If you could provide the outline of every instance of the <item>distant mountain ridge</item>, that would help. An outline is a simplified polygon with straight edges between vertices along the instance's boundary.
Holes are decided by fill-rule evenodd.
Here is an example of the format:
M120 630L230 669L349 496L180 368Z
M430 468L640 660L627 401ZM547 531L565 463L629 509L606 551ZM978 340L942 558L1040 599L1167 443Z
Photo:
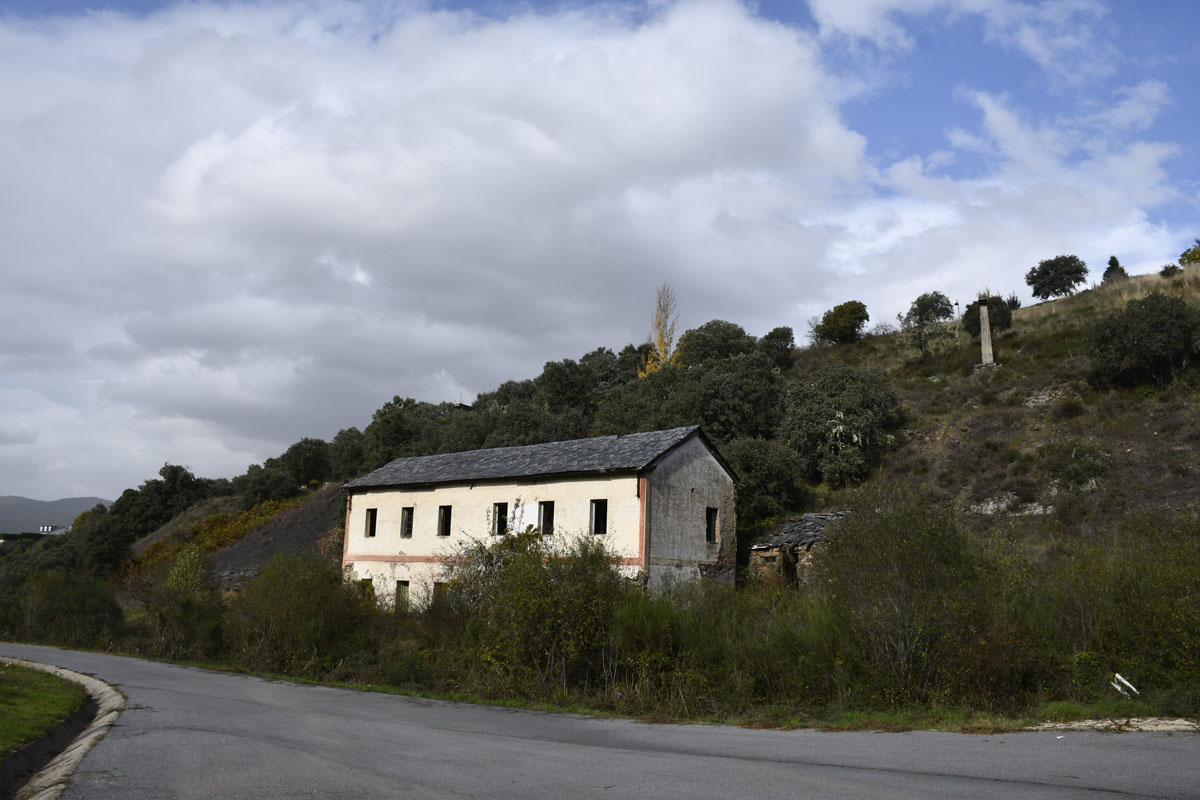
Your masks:
M50 501L42 501L16 496L0 496L0 533L37 532L42 525L70 526L78 515L93 508L98 504L111 505L111 501L96 497L84 497L66 498Z

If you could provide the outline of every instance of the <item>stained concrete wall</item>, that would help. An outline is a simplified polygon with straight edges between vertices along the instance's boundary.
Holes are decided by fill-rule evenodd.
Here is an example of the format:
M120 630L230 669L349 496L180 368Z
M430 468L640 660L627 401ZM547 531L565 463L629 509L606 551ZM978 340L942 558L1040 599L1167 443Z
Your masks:
M694 580L700 577L701 569L716 566L727 567L727 580L732 582L736 555L736 492L732 478L699 437L693 437L664 457L654 468L649 477L648 507L648 550L647 577L651 588L661 588L672 581ZM718 509L716 541L706 542L706 510L709 506Z
M640 565L641 499L638 494L638 477L631 474L536 481L479 482L416 489L382 488L354 491L349 497L343 564L352 579L371 579L378 599L390 604L398 581L409 580L410 603L425 603L431 595L434 583L443 580L446 560L472 541L487 541L492 534L493 503L508 502L508 531L520 531L538 523L538 502L546 500L555 502L555 538L589 534L591 499L608 500L607 546L620 559L622 572L635 575ZM444 504L452 507L451 536L437 536L439 509ZM401 537L401 511L405 506L414 508L412 538ZM367 509L376 509L376 536L366 537Z

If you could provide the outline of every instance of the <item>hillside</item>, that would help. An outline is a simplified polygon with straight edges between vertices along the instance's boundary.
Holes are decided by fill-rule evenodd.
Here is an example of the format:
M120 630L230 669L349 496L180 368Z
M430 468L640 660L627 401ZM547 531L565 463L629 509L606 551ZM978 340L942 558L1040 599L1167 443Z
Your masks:
M0 496L0 533L37 532L42 525L70 526L78 515L93 508L98 504L109 505L112 502L96 497L85 497L67 498L50 501L42 501L16 496Z
M893 448L867 484L917 481L935 496L951 503L974 528L1003 524L1013 529L1046 533L1095 532L1116 516L1200 508L1200 383L1193 369L1165 388L1098 389L1089 382L1088 332L1098 319L1153 291L1183 295L1194 303L1200 295L1200 271L1192 270L1172 280L1146 275L1014 312L1012 328L996 337L996 368L978 370L978 342L961 333L933 356L923 360L896 335L869 338L856 345L805 351L798 368L801 375L830 358L885 370L896 385L906 420ZM818 502L837 504L838 492L821 495Z
M1036 549L1059 535L1095 533L1128 516L1199 509L1200 382L1193 370L1166 388L1097 389L1089 382L1088 331L1100 317L1154 291L1183 295L1194 302L1200 295L1200 272L1193 270L1171 280L1147 275L1015 311L1011 328L998 334L995 343L997 367L978 369L979 345L956 322L946 323L941 345L925 358L897 333L872 334L852 345L812 347L796 351L794 367L778 375L781 394L832 361L885 371L900 398L903 421L883 458L862 483L840 488L804 482L799 475L782 477L804 486L804 492L781 504L781 513L846 507L855 493L893 485L919 485L929 498L951 506L968 529L987 531L999 528L1028 537ZM256 571L275 553L317 549L318 540L342 524L341 494L336 482L285 509L267 523L256 523L243 538L210 553L209 565L224 583ZM234 499L209 499L134 546L138 553L154 540L175 537L188 540L206 516L230 513ZM724 443L739 467L756 466L728 437ZM743 527L744 540L763 536L770 519ZM398 410L408 413L417 404L407 401L382 408L375 422ZM450 422L480 414L454 409ZM698 420L665 418L657 424ZM615 392L600 403L612 406Z

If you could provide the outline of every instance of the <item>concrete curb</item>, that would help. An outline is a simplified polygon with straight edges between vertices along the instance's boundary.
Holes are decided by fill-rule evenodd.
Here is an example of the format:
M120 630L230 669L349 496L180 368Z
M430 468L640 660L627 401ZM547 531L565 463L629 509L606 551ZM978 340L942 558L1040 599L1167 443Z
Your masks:
M93 677L54 666L0 656L0 661L24 667L41 670L82 685L90 697L89 705L95 709L95 716L82 732L37 773L13 796L13 800L58 800L82 758L104 735L116 720L125 706L125 698L116 689ZM26 747L22 752L31 751L28 757L36 759L39 749L43 757L57 750L73 719L69 718L43 740Z

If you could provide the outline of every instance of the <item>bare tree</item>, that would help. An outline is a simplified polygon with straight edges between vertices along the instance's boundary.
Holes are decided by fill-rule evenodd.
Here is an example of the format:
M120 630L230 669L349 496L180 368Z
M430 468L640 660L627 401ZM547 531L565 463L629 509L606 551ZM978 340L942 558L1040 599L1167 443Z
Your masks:
M677 320L676 299L674 291L669 283L663 283L656 291L656 307L653 319L650 340L652 348L647 358L646 365L638 371L639 377L645 377L658 371L667 365L675 365L678 361L678 355L674 350L675 329Z

